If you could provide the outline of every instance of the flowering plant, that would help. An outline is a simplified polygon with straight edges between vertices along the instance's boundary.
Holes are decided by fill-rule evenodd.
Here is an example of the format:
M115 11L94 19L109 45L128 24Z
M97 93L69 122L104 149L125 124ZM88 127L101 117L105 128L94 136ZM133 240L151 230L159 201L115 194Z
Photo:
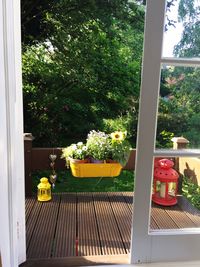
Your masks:
M129 142L126 140L125 140L127 133L128 132L126 132L117 131L110 134L111 138L110 153L111 159L117 161L123 165L125 165L128 159L130 152L131 147L130 146Z
M97 160L104 160L108 159L109 155L110 137L109 135L103 132L99 131L92 130L88 135L86 145L89 156Z
M127 133L125 132L117 131L110 134L107 134L104 132L92 130L89 133L87 137L86 144L79 142L76 144L72 144L66 148L62 149L62 153L61 158L65 159L67 163L72 159L77 159L81 160L86 158L89 159L102 160L108 162L111 160L119 162L121 165L125 165L125 164L128 159L130 152L130 145L126 138Z
M117 131L110 134L105 134L107 133L103 132L92 130L88 135L86 145L88 154L92 157L99 160L106 160L110 159L118 162L122 164L124 166L129 156L130 150L130 146L127 140L125 140L127 133L125 132Z
M67 147L62 149L62 153L61 158L63 158L67 161L66 162L70 160L71 159L77 159L81 160L86 158L87 154L87 148L85 144L82 143L84 142L79 142L76 144L71 144L71 145Z

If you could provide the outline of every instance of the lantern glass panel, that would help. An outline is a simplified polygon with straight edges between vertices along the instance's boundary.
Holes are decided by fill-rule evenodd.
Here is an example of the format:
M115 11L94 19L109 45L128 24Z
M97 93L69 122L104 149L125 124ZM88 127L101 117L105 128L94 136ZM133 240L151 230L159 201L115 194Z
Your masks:
M160 192L160 183L161 185L160 181L156 181L156 193L159 192Z
M174 197L175 197L176 193L176 183L174 182L169 182L168 185L168 195Z
M160 196L161 198L165 198L166 192L166 183L165 182L161 182L160 185L160 192L159 190Z

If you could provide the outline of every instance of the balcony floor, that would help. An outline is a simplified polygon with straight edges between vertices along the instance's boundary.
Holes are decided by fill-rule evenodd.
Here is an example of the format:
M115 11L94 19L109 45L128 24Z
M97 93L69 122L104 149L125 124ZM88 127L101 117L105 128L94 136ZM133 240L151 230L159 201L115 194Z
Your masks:
M61 258L78 256L125 255L129 254L130 246L132 207L133 193L129 192L117 193L68 193L54 194L51 202L38 202L36 197L26 198L26 228L27 250L27 259ZM151 213L151 229L168 229L200 227L200 211L192 207L190 203L183 197L179 195L178 200L178 205L171 207L164 207L153 205Z

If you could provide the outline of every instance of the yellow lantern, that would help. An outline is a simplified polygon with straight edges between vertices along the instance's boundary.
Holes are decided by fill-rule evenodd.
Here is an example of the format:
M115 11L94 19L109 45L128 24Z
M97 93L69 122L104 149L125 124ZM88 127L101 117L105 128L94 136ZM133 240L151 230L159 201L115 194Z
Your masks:
M40 182L37 187L38 187L38 201L47 201L51 200L51 185L48 181L48 178L44 177L40 179Z

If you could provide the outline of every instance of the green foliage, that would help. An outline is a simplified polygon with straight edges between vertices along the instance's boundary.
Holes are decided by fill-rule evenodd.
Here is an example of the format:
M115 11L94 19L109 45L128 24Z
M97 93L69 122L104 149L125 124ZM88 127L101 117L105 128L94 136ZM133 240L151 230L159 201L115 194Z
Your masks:
M180 57L199 57L200 55L200 48L199 44L200 40L200 26L199 22L200 16L200 6L197 0L180 0L179 5L179 20L183 23L184 29L181 40L174 50L175 55L179 56Z
M197 185L189 181L189 180L186 176L183 180L182 189L183 195L187 197L186 198L197 208L200 209L200 187Z
M81 159L79 160L85 159L88 154L86 145L81 142L76 143L78 144L71 144L71 145L67 147L62 149L62 153L61 158L64 158L66 161L66 163L71 159L69 158L74 159Z
M165 141L167 141L167 146L170 145L167 140L163 140L162 131L172 133L176 136L183 136L190 141L190 146L196 148L200 146L200 138L198 134L199 130L200 108L200 102L199 98L200 94L200 68L182 67L170 67L165 74L165 84L170 92L168 96L160 98L159 107L159 114L158 121L157 136L158 146L165 147Z
M123 115L119 115L117 118L111 119L103 119L103 127L104 131L108 132L112 132L120 130L119 129L124 132L127 132L127 140L132 144L130 145L135 146L136 142L137 132L138 112L138 101L132 102L134 103L130 104L131 109L126 112L127 113Z
M141 5L120 0L116 1L72 1L60 1L55 4L54 12L48 11L44 22L48 30L47 37L42 43L39 39L36 45L23 46L23 71L25 131L30 132L36 137L35 144L42 146L66 146L68 139L83 140L89 131L95 128L104 130L104 120L114 120L120 116L124 117L132 109L131 105L138 102L142 48L144 11ZM135 117L127 127L136 128Z
M156 147L163 148L172 148L173 144L171 140L174 136L174 133L168 132L164 130L163 131L159 133L159 135L157 139L157 142Z
M120 176L112 178L110 177L100 178L76 178L72 176L69 170L65 170L67 171L59 171L58 173L58 177L56 183L55 189L53 189L53 192L118 192L129 191L133 192L134 188L134 174L132 171L128 171L124 170L121 172ZM37 190L37 184L39 183L39 179L42 177L49 177L50 173L50 171L40 171L42 172L37 172L33 173L33 191L36 192Z

